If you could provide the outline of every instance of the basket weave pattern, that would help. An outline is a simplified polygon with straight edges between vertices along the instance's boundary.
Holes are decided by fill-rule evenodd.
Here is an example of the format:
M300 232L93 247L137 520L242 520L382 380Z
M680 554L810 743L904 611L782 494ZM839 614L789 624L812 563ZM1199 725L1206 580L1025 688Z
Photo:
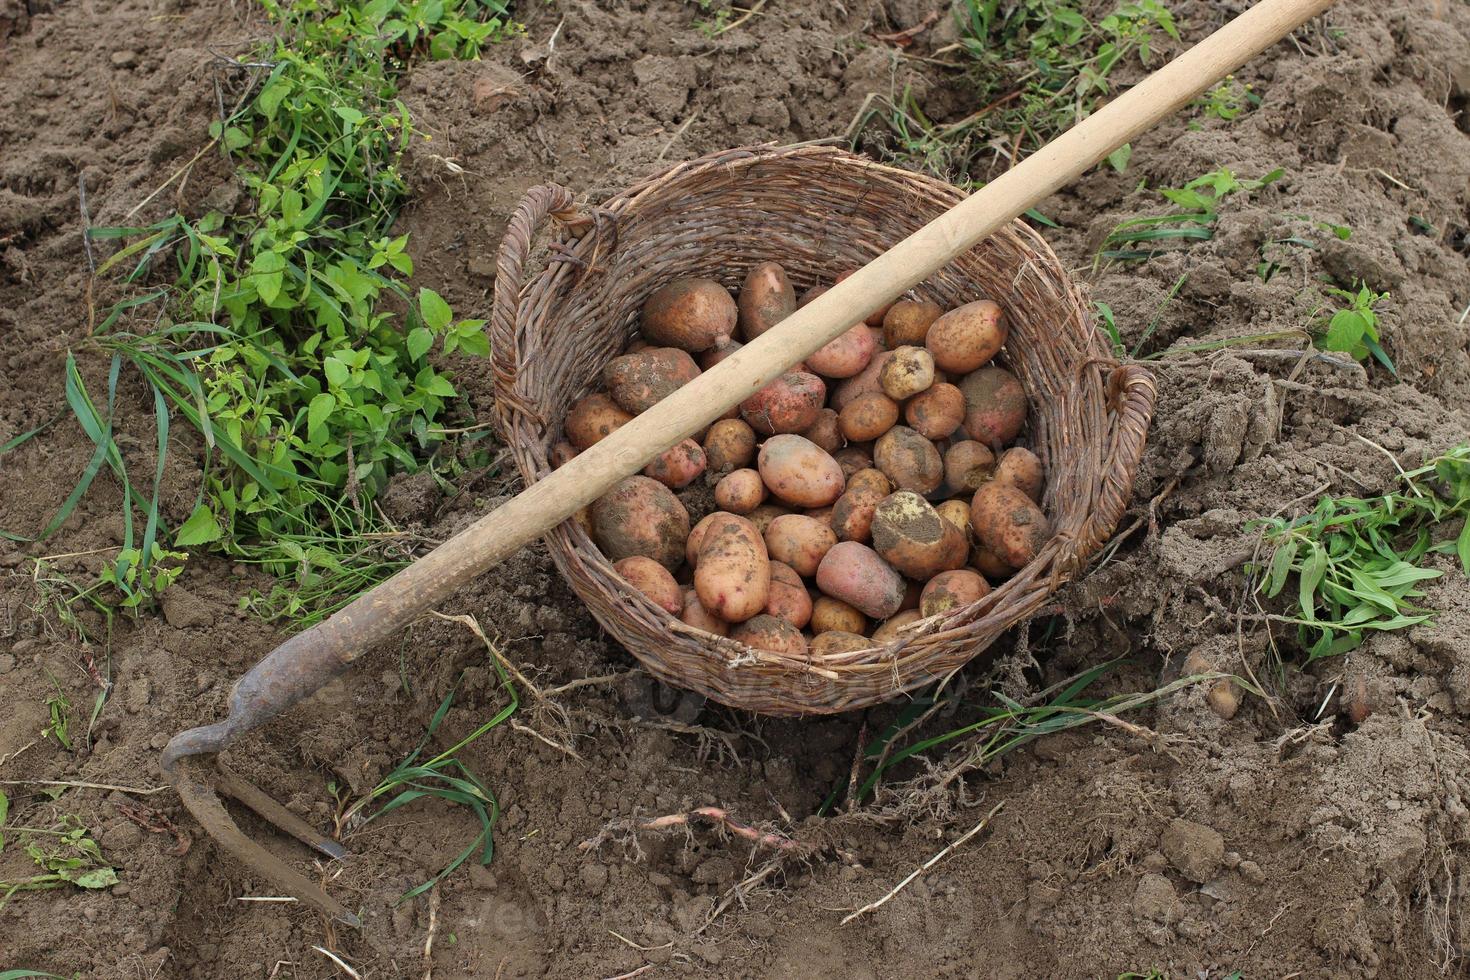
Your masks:
M531 189L509 224L499 259L492 320L497 411L503 436L528 487L550 473L549 447L560 439L564 414L575 400L599 386L602 367L636 334L638 311L653 289L676 277L704 276L736 289L748 268L767 259L781 263L798 292L871 260L963 199L955 187L828 147L736 149L679 165L630 188L594 209L579 210L566 190L551 184ZM1024 441L1043 461L1047 483L1042 504L1056 531L1035 560L979 602L917 625L885 647L821 657L766 653L689 627L626 586L577 521L566 521L545 537L559 569L602 625L659 679L729 705L772 715L833 713L878 703L943 677L985 650L1004 630L1033 614L1062 583L1078 573L1110 537L1127 505L1155 401L1154 381L1142 367L1116 364L1092 327L1088 305L1039 234L1017 221L956 259L914 292L948 309L986 296L1007 312L1010 338L1000 358L1025 386L1031 409ZM551 218L559 225L542 271L529 281L524 278L536 234Z

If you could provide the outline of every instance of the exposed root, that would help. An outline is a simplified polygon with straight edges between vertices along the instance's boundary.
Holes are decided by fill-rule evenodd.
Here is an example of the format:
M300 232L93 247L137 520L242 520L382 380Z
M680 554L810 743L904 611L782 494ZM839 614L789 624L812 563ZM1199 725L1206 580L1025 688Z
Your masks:
M708 806L676 814L671 814L644 821L617 821L604 827L597 835L581 843L578 847L579 851L595 850L608 841L633 839L634 848L641 854L641 849L636 846L636 835L641 832L660 832L679 827L687 829L696 822L710 823L725 832L752 842L756 847L776 851L789 856L808 857L818 853L820 845L791 838L737 821L723 808Z

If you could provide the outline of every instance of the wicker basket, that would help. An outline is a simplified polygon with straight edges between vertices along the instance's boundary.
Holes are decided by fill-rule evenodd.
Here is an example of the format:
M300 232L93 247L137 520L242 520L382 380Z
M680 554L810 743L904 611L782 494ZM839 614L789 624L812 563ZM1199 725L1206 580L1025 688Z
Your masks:
M602 367L636 334L638 310L652 289L677 276L707 276L736 287L749 267L767 259L781 262L798 291L867 262L963 199L950 185L826 146L739 149L680 164L617 195L598 208L578 210L567 190L549 185L531 189L509 224L499 259L492 323L497 407L503 435L528 486L550 473L548 453L571 403L598 385ZM1118 366L1100 341L1087 305L1043 239L1018 221L957 259L916 291L947 308L988 296L1006 309L1012 329L1002 359L1020 378L1032 403L1026 442L1043 460L1047 481L1043 505L1057 531L1038 557L980 602L919 624L888 646L824 657L793 657L758 651L689 627L626 586L577 522L568 520L545 538L558 567L601 624L661 680L735 707L773 715L839 712L878 703L943 677L985 650L1002 632L1033 613L1107 541L1126 507L1152 413L1156 393L1151 375L1135 365ZM523 277L536 232L549 217L561 224L542 271L528 283Z

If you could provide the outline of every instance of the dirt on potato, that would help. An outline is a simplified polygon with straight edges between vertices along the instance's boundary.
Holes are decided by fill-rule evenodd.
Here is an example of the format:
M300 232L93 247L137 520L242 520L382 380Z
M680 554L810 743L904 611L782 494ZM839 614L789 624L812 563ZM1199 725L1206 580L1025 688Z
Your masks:
M1108 724L1042 738L980 770L938 750L904 766L871 803L817 818L828 793L846 786L858 747L894 721L902 704L831 718L780 721L741 714L658 686L604 636L539 547L527 549L438 607L477 619L505 656L542 689L593 678L540 704L523 690L521 711L461 754L499 800L493 862L469 861L426 897L399 900L461 851L478 829L468 810L424 800L344 835L350 858L328 867L242 810L241 826L365 915L359 932L271 898L271 890L206 838L159 774L158 753L172 732L222 718L231 682L288 635L239 605L271 582L254 568L196 555L156 611L105 619L83 603L75 626L57 618L61 576L86 582L123 539L120 487L105 470L62 529L40 544L0 539L0 771L12 829L79 818L120 878L111 888L19 891L0 904L0 965L89 977L346 977L325 949L365 977L1108 977L1156 969L1172 977L1440 977L1466 972L1470 875L1470 587L1448 559L1424 601L1438 617L1303 668L1296 656L1224 721L1195 687ZM1269 670L1268 632L1242 583L1258 516L1299 512L1321 493L1380 494L1404 468L1469 437L1470 7L1433 0L1391 6L1352 0L1237 72L1263 103L1228 122L1187 111L1135 141L1126 174L1102 166L1041 205L1047 241L1145 353L1158 352L1159 408L1117 552L956 679L970 705L932 723L932 733L973 721L988 683L1016 697L1119 656L1106 691L1150 690L1177 677L1187 655L1232 673ZM678 0L519 3L526 34L473 60L413 64L401 90L421 133L406 162L415 284L435 288L464 316L485 316L504 222L529 186L554 180L591 203L674 161L737 145L842 137L870 94L911 95L942 123L976 111L963 75L946 67L958 29L918 0L771 3L715 38L695 26L709 14ZM90 321L116 296L91 274L82 229L250 206L219 152L206 147L222 59L246 53L269 29L254 4L221 0L0 0L0 443L55 418L49 430L0 457L0 529L34 534L73 488L94 450L63 401L65 351L73 348L88 379L105 379L107 357L86 345ZM322 831L416 746L446 693L457 693L433 745L445 748L495 714L506 697L483 643L460 623L425 617L335 683L227 753L229 763ZM1162 204L1151 192L1223 167L1251 179L1282 167L1281 180L1222 206L1214 237L1142 263L1093 263L1112 227ZM1248 344L1198 350L1212 340L1299 330L1311 320L1320 276L1389 292L1382 328L1398 374ZM444 539L518 490L505 466L446 496L424 478L399 479L382 501L389 518L427 540ZM629 823L702 806L817 847L772 867L771 852L697 821L671 833L629 833ZM194 507L205 457L181 424L162 474L162 517L176 527ZM141 382L124 372L116 412L129 467L152 473L151 402ZM1304 217L1351 230L1290 251L1267 282L1256 271ZM1197 41L1241 6L1170 3L1186 42ZM466 358L451 364L477 418L493 417L489 368ZM842 925L1000 805L987 826L879 908ZM15 832L6 831L0 882L36 873ZM58 693L71 705L71 751L45 731Z

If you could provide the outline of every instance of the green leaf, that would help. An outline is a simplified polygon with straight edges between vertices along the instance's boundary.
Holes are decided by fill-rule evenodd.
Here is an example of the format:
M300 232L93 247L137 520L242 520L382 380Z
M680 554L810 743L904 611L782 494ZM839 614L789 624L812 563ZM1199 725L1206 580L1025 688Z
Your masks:
M434 331L441 331L449 325L452 319L452 312L449 306L433 289L421 288L419 294L419 302L420 314L425 323Z
M424 385L424 390L430 394L445 398L456 396L457 392L453 385L442 375L434 374Z
M1468 576L1470 576L1470 518L1467 518L1456 542L1456 550L1464 572Z
M1130 143L1126 143L1116 149L1105 158L1115 171L1121 174L1125 172L1131 158L1132 149Z
M360 125L366 118L363 113L356 109L345 106L333 106L332 111L342 119L347 125L349 129L354 129Z
M410 358L415 361L421 359L433 344L433 335L430 330L424 327L417 327L410 331L406 339L406 347ZM421 297L421 308L424 302ZM445 311L447 316L448 311L446 306Z
M1316 602L1316 592L1325 574L1327 566L1327 554L1319 547L1310 544L1311 552L1302 564L1299 586L1299 601L1303 618L1311 620Z
M466 321L455 331L459 347L469 354L479 356L488 356L491 352L490 340L483 330L483 321Z
M1324 344L1327 350L1350 353L1360 346L1368 327L1368 322L1361 314L1354 310L1340 310L1331 317L1324 339Z
M1284 544L1278 546L1272 557L1266 579L1266 596L1272 599L1281 592L1285 584L1298 549L1298 542L1294 537Z
M201 502L180 528L175 538L175 547L193 547L219 540L222 535L222 530L211 508L205 503Z
M79 887L90 889L98 889L110 887L119 883L116 871L110 867L92 869L69 879Z
M313 397L308 408L308 418L307 435L309 440L316 441L322 427L336 408L336 397L330 393L320 393Z
M224 129L223 140L227 148L232 151L239 150L251 142L251 137L238 127L231 126Z
M334 356L329 356L323 363L323 370L329 384L340 387L346 383L349 377L350 371L347 365Z

